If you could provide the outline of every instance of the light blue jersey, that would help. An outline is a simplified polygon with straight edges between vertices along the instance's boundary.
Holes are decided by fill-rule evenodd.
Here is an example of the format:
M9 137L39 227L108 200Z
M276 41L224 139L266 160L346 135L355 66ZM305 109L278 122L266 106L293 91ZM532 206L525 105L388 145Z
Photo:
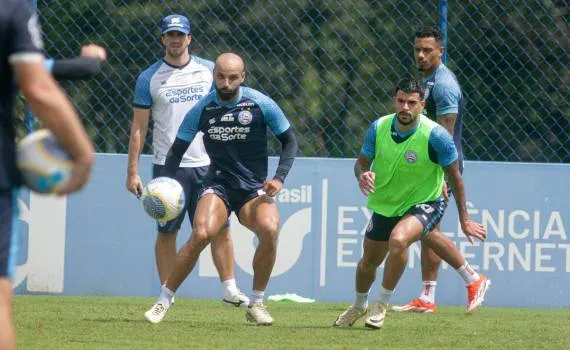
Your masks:
M199 100L210 92L213 82L213 62L205 60L192 55L190 62L182 67L176 67L169 64L162 59L158 61L140 74L137 80L133 104L134 108L150 109L154 123L153 132L153 164L164 165L167 153L175 139L178 129L187 112L197 104ZM203 144L201 137L197 137L182 158L180 167L197 167L209 165L210 161Z
M444 168L450 165L458 159L458 154L452 136L441 125L437 125L431 132L429 139L428 149L430 160ZM365 140L361 150L361 155L371 160L375 159L376 154L376 145L377 127L379 120L372 122L365 136ZM398 129L396 123L396 118L393 117L391 135L395 142L399 143L405 140L416 131L417 127L405 133L401 133ZM417 118L428 118L425 116L421 115Z
M457 150L460 163L460 169L462 172L463 166L462 135L464 110L464 97L461 88L455 75L449 68L442 63L438 67L435 72L423 80L426 88L424 98L426 102L425 109L426 116L437 122L437 118L449 114L457 114L456 118L453 137Z
M52 72L55 61L55 59L51 58L46 58L44 61L44 66L47 71L51 73Z

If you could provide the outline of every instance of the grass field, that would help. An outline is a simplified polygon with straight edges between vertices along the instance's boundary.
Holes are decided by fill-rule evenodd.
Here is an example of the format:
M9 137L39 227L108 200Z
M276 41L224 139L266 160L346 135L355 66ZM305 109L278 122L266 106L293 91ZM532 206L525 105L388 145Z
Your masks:
M363 349L416 348L462 349L469 348L492 349L527 349L531 348L570 349L570 309L528 309L483 307L471 315L465 315L461 307L441 307L436 314L429 315L389 313L383 328L376 331L365 328L361 320L351 329L335 329L330 327L337 316L348 304L330 303L301 304L284 302L269 302L268 307L276 321L272 327L259 327L246 324L244 310L222 306L220 302L209 300L178 299L163 322L154 326L143 321L143 313L155 300L150 298L30 296L15 296L14 309L19 349L282 349Z

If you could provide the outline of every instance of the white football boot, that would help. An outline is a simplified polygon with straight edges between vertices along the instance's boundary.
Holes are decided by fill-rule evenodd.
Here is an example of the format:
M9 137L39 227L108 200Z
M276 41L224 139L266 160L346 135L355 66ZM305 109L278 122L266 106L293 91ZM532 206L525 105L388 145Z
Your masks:
M380 329L383 325L385 319L386 313L388 307L387 304L380 302L376 302L371 312L369 317L366 319L365 324L366 327L376 329Z
M271 326L274 320L273 319L267 310L267 306L262 303L258 303L248 307L246 314L246 318L248 322L254 323L258 325L267 326Z
M250 301L248 297L245 294L238 290L238 293L235 294L228 297L224 296L222 300L223 304L228 306L241 307L248 307Z
M338 316L333 325L333 327L341 327L339 328L351 327L355 322L366 314L367 309L363 309L355 307L354 305L350 305L345 311Z
M146 312L145 312L144 316L147 321L154 324L161 322L166 315L167 311L168 311L168 307L162 303L157 302Z

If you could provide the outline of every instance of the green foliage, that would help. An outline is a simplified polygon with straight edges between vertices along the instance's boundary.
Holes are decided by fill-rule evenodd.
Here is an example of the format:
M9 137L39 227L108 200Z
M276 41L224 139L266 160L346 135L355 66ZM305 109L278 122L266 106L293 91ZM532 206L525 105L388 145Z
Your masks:
M454 349L530 349L534 348L563 349L570 343L570 335L567 329L570 313L567 309L549 309L481 308L472 315L465 315L462 307L441 307L436 314L408 314L388 313L383 329L376 331L365 328L362 320L349 329L336 329L332 327L334 320L347 307L346 303L324 303L306 304L269 302L268 307L276 321L272 327L258 327L246 324L244 310L222 306L220 301L179 299L161 324L153 325L143 321L143 313L155 301L148 298L27 296L16 296L14 303L15 320L19 349L240 349L404 349L431 348Z
M332 0L204 0L188 2L173 1L39 0L38 4L47 41L47 52L54 57L75 56L83 43L96 42L106 47L111 53L103 75L88 83L68 83L64 85L74 100L95 139L98 152L127 152L131 113L132 95L137 75L164 54L158 39L158 23L168 13L182 13L190 16L193 33L192 51L203 58L215 59L219 53L230 50L242 53L248 61L248 84L270 95L279 103L298 131L301 156L354 157L358 155L363 135L371 121L391 111L390 95L396 81L406 74L416 74L412 52L413 33L420 26L438 24L437 1L365 0L344 1ZM568 24L563 1L495 1L450 2L449 19L448 63L456 73L467 98L464 141L467 159L486 160L570 162L570 110L568 94ZM278 143L272 142L272 154L278 153ZM150 152L150 136L145 152Z

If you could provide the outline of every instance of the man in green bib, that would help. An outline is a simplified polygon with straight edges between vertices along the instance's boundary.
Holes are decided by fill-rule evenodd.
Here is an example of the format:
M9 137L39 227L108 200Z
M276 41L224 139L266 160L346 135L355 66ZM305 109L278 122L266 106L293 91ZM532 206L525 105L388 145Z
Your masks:
M408 246L419 239L456 270L465 282L468 294L468 302L466 312L470 313L482 303L490 282L487 277L474 271L457 250L450 240L437 231L429 233L440 222L447 205L442 194L445 173L448 178L449 184L454 194L462 230L471 242L474 238L481 240L486 239L486 230L484 226L469 219L466 207L464 184L459 169L458 155L451 135L440 125L421 114L425 104L423 84L413 78L406 78L398 83L393 95L393 105L396 113L382 117L372 123L366 135L360 156L355 164L354 171L361 190L368 198L367 206L373 213L364 238L363 253L356 270L356 301L335 320L334 327L349 327L368 312L368 294L376 275L376 271L389 253L385 266L379 300L375 304L365 322L366 327L378 329L383 325L389 300L407 264Z

